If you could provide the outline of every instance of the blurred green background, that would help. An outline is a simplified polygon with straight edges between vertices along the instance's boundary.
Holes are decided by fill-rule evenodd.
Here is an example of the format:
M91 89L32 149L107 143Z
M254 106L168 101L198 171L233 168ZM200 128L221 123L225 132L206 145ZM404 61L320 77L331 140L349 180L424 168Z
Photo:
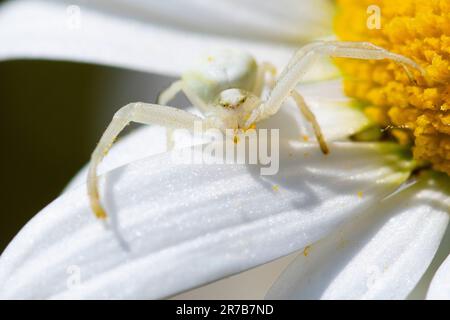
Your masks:
M1 162L0 199L1 206L0 221L0 253L28 220L59 195L63 188L79 169L86 164L94 147L113 114L118 108L132 101L141 101L154 102L159 92L167 86L173 79L165 77L116 68L86 64L52 61L41 61L22 60L16 61L0 62L0 145L2 152ZM186 101L178 98L177 105L183 105Z

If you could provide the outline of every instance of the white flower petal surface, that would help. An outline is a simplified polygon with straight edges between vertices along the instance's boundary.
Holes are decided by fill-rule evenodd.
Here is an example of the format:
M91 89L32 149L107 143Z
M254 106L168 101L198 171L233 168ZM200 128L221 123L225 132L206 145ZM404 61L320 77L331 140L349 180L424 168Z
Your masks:
M405 299L423 275L436 253L449 222L448 208L450 204L449 194L442 191L442 185L438 179L429 177L375 205L373 210L341 228L328 237L312 245L289 266L268 293L267 298L280 299Z
M427 299L432 300L450 300L450 255L442 264L434 276L429 288L427 295Z
M450 253L450 229L448 226L445 234L442 239L440 246L433 259L433 260L425 273L422 277L420 281L409 295L407 299L412 300L425 300L427 296L428 290L432 281L432 280L440 266L441 266Z
M323 134L326 140L341 140L346 139L350 136L370 126L371 122L364 114L351 100L343 101L333 101L325 99L317 98L315 99L305 99L311 109L314 113L322 129ZM309 135L313 137L311 132Z
M112 232L104 229L90 211L84 185L64 193L29 222L11 243L0 258L0 298L163 298L235 274L291 253L325 236L343 223L377 203L380 198L393 191L406 178L398 166L404 164L393 145L341 143L331 144L331 154L325 157L314 144L284 143L280 146L280 172L273 176L260 176L260 167L255 165L221 165L175 164L171 152L141 160L107 173L101 180L102 199L109 213L118 218L122 237L128 249L118 243ZM75 274L80 285L73 285ZM361 191L365 197L358 197Z
M215 0L214 4L205 0L171 0L167 1L151 0L86 0L78 2L124 16L128 15L149 21L155 20L163 24L170 24L174 27L179 27L212 33L258 39L262 39L295 43L303 39L312 39L331 35L332 25L332 18L335 9L334 5L327 0L280 0L276 2L263 2L256 0ZM72 4L74 1L65 1Z
M130 1L122 0L108 1L104 0L70 1L16 0L0 5L0 59L41 58L87 62L117 66L146 71L177 75L189 67L196 58L210 47L237 47L250 52L259 60L268 60L280 67L284 66L295 48L304 42L331 33L331 24L334 7L328 0L305 1L286 0L262 3L254 0L186 1L177 0L167 1L154 0L144 1L134 0Z

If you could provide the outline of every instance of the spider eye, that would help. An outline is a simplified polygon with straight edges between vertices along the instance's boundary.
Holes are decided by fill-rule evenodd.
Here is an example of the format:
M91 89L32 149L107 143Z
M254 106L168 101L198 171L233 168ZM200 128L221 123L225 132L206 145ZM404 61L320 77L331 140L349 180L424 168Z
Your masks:
M238 89L228 89L223 91L219 94L218 105L219 105L227 109L236 109L243 105L247 99L248 95L245 91Z

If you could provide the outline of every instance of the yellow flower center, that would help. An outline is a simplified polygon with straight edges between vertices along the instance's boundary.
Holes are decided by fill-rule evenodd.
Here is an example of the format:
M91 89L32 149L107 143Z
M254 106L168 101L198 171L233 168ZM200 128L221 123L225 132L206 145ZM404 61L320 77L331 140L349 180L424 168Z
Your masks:
M368 41L394 52L401 54L414 60L426 70L428 77L428 83L412 83L401 66L390 61L369 61L342 59L336 61L344 75L344 86L346 94L365 102L365 111L367 115L387 130L402 143L413 143L413 154L415 159L429 161L436 170L443 171L450 175L450 0L338 0L338 11L335 21L335 32L341 40L352 41ZM374 21L379 19L378 25Z

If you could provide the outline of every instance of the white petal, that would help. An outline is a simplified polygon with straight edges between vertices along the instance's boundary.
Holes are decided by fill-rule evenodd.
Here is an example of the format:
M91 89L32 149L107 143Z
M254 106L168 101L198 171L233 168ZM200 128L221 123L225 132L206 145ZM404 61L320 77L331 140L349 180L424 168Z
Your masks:
M322 129L324 135L327 140L341 140L346 139L350 136L367 128L373 124L365 115L353 100L347 98L342 96L342 88L340 80L302 86L305 100L315 115ZM321 96L315 95L315 90L321 90ZM326 96L322 93L327 92Z
M440 267L434 276L427 294L427 299L438 300L450 300L450 257L449 255Z
M436 179L426 179L409 188L404 190L376 205L374 210L350 223L330 236L309 247L306 255L300 255L288 268L267 294L267 298L315 299L404 299L418 282L430 263L440 243L449 222L448 207L450 200L447 193L443 192Z
M428 290L431 282L437 271L442 264L448 256L450 252L450 228L447 227L446 232L441 242L441 244L430 265L418 284L416 286L413 291L409 294L408 299L411 300L422 300L426 299Z
M10 1L0 7L0 59L37 58L58 59L96 63L167 74L179 74L191 65L192 61L209 47L238 47L249 51L260 60L268 60L280 67L285 65L293 50L301 43L330 33L334 6L328 0L304 1L285 0L263 3L254 0L188 1L175 0L171 1L151 0L147 1L129 0L108 1L104 0L62 3L58 1L26 0ZM80 6L74 7L74 3Z
M245 38L270 39L274 41L297 42L302 39L312 39L332 35L332 19L335 9L333 4L326 0L321 0L312 2L307 0L280 0L276 2L269 2L263 3L257 0L215 0L213 5L210 1L200 0L171 0L167 1L149 0L116 0L113 5L110 0L86 0L84 4L122 15L128 15L142 19L157 20L164 24L172 23L174 27L180 27L207 32L232 36L238 35Z
M315 61L313 65L305 73L302 78L302 82L315 83L313 82L324 81L334 79L340 77L342 74L331 58L327 56L318 56Z
M340 140L347 139L352 135L361 131L370 126L371 122L357 106L351 101L342 102L318 100L307 100L311 108L316 115L316 117L321 127L326 140Z
M332 144L330 156L323 156L315 145L298 143L294 145L282 143L280 153L280 171L277 175L261 177L258 166L232 165L174 165L169 153L138 161L110 172L102 180L103 200L108 211L118 216L123 236L129 247L129 251L124 251L111 232L105 231L89 210L84 185L63 194L28 223L7 248L0 259L0 298L159 298L169 296L262 264L293 252L321 238L349 219L373 205L382 197L396 188L405 178L405 172L401 173L397 167L404 163L396 153L397 147L390 145L342 143ZM79 271L81 286L68 287L66 283L72 281L74 270ZM362 199L357 195L360 191L366 195Z
M345 94L343 89L343 85L342 78L337 79L328 81L324 80L319 82L313 82L305 83L301 82L298 87L302 94L310 99L321 99L325 101L347 101L350 99Z

